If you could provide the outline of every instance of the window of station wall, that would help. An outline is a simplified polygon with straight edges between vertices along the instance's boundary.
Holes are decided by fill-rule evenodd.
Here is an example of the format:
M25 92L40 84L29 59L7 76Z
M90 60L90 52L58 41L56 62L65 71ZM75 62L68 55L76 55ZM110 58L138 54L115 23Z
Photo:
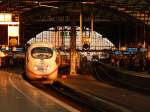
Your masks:
M71 34L70 30L71 32L71 27L69 26L58 26L56 31L55 28L49 28L48 31L44 31L36 35L36 37L34 37L28 41L28 43L32 43L41 41L53 43L52 44L57 48L69 49L70 47L70 39L71 35L69 34ZM100 34L95 31L92 33L89 28L85 28L83 32L82 37L89 37L90 39L90 48L88 49L93 50L97 50L110 49L115 46L114 45L114 44L105 37L104 37ZM80 28L81 27L76 27L76 49L78 49L82 50L83 45L83 41L81 37Z

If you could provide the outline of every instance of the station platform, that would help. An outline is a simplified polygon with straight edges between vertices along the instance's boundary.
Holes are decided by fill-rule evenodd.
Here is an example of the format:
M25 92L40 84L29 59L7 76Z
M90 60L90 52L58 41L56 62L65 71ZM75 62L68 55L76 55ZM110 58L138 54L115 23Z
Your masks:
M22 78L21 74L17 74L12 72L4 71L0 70L0 112L78 112L80 111L62 101L54 97L49 95L37 88L32 85L26 81Z
M101 82L96 80L93 76L85 75L77 75L75 76L68 76L64 78L59 78L58 81L64 85L80 93L85 95L85 96L89 97L89 100L93 100L99 104L101 104L98 106L102 106L103 109L104 107L104 106L116 108L114 109L117 110L120 112L149 112L150 110L149 103L150 105L150 96L139 93L138 93L135 91L128 90L124 88L120 88Z

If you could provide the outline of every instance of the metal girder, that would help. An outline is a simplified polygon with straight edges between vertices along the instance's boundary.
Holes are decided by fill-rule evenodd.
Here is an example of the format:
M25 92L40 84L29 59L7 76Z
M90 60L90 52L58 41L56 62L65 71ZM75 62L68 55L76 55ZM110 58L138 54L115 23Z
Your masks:
M0 3L0 12L10 12L20 16L21 28L27 31L24 32L29 32L27 27L33 27L33 29L32 30L36 32L41 31L41 29L42 28L44 29L48 27L50 25L46 25L45 24L47 22L42 19L40 20L39 16L40 17L46 17L45 20L48 20L47 23L50 23L50 24L55 26L62 23L61 22L61 21L56 22L52 21L49 21L49 15L51 17L67 16L76 15L76 17L78 17L81 11L82 11L85 16L84 22L88 24L88 17L91 13L91 8L95 18L95 24L107 23L107 26L101 26L103 27L107 27L109 23L114 22L118 22L118 24L122 22L125 22L129 20L130 20L131 24L133 21L143 25L150 26L150 10L149 12L150 6L150 0L51 0L53 1L47 0L1 0ZM37 29L34 29L34 26L37 22L40 28L40 22L41 22L41 28ZM70 23L70 21L69 20L66 24ZM42 26L42 24L43 24L46 26ZM101 27L99 26L94 26L97 27ZM94 29L98 29L100 28L96 28ZM29 34L31 33L26 33Z

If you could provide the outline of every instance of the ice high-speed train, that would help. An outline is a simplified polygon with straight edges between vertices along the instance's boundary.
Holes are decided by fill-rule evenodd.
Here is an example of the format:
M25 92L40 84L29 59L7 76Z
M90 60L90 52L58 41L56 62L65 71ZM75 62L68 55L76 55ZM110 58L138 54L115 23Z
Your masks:
M25 72L26 78L30 79L31 80L39 80L43 82L44 83L48 83L52 84L57 78L58 74L58 65L56 64L57 52L52 45L53 44L42 42L36 42L38 43L34 43L29 46L26 51L25 58Z

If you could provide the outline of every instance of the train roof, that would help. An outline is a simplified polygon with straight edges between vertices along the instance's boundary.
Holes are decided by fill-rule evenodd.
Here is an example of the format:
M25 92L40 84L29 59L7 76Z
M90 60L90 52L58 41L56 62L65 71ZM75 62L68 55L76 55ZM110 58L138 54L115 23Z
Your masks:
M51 47L52 49L53 45L51 43L47 42L37 42L30 44L28 48L30 49L31 47L31 49L35 47Z

